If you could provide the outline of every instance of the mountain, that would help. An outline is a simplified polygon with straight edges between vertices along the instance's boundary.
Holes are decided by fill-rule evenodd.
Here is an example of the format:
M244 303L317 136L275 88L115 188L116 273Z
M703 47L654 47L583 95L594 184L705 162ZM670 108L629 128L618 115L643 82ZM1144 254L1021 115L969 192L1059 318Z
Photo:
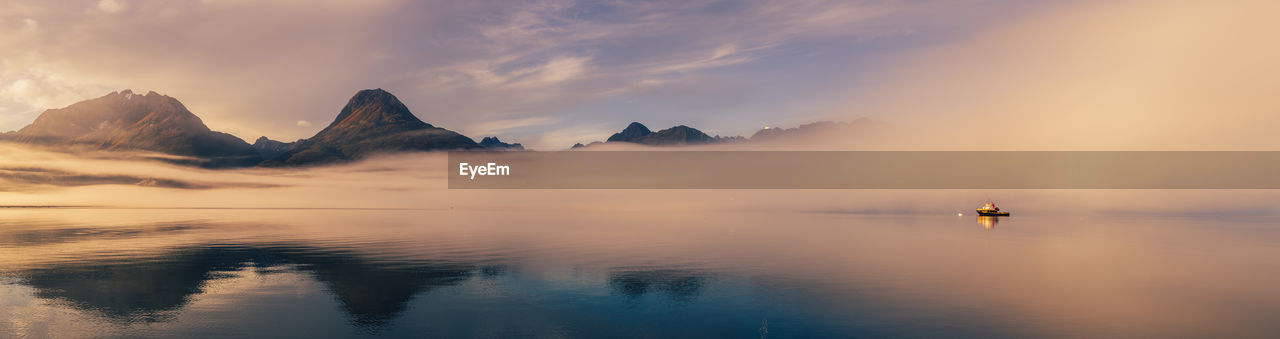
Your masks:
M663 146L687 145L716 143L729 138L712 137L694 128L682 125L677 126L652 133L646 126L637 122L631 122L624 130L609 137L606 142L627 142L648 145Z
M357 159L375 153L417 151L469 149L481 148L472 139L455 132L433 126L418 119L394 95L381 89L372 89L356 92L332 123L312 137L301 142L292 149L263 164L269 166L331 163Z
M176 99L152 92L142 95L135 94L130 90L124 90L93 99L82 101L63 108L46 110L31 124L16 132L7 134L6 139L24 143L51 145L80 145L112 150L144 150L211 159L219 159L223 163L253 164L260 160L256 151L246 142L229 134L210 130L203 122Z
M654 132L641 123L633 122L621 131L612 135L603 143L598 141L585 144L577 143L569 149L588 148L598 144L621 142L655 146L674 146L708 144L743 143L770 145L812 146L829 144L834 140L848 140L850 136L866 135L880 124L867 118L860 118L849 122L820 121L786 129L767 127L756 132L749 138L738 136L723 137L719 135L712 137L694 128L682 125Z
M264 159L268 160L273 159L278 156L295 148L298 144L302 143L305 139L300 139L296 141L288 143L269 139L265 136L262 136L255 141L252 146L261 156Z
M674 127L651 133L635 141L635 142L648 145L678 145L699 144L712 143L716 140L699 130L684 125L680 125Z
M846 139L850 136L868 131L876 123L868 118L860 118L850 122L843 122L821 121L802 125L798 127L784 129L767 127L758 131L751 136L749 140L754 143L783 143L816 144L835 139Z
M653 133L645 126L637 122L633 122L620 132L612 135L605 141L610 142L636 142L641 138Z
M526 149L519 143L508 144L501 141L496 137L484 137L479 144L479 145L488 150L498 150L521 151Z

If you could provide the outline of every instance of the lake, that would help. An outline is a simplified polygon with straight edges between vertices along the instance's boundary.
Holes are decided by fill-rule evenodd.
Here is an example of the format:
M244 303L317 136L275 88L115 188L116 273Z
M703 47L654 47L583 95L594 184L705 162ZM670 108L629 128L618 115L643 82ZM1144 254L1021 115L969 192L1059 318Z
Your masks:
M844 211L633 211L437 209L164 209L0 208L0 337L163 336L280 336L303 337L401 336L458 337L929 337L942 335L972 337L1277 337L1280 329L1280 231L1273 216L1215 216L1023 214L997 219L951 214L867 213Z

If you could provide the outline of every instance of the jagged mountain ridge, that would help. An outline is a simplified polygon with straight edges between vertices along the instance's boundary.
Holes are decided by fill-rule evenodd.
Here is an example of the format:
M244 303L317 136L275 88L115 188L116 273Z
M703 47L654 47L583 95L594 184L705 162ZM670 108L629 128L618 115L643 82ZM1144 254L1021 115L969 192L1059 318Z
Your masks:
M210 130L201 119L192 113L178 100L155 92L139 95L129 90L123 90L73 104L66 107L46 110L30 125L7 135L8 139L23 143L54 145L83 145L110 150L146 150L178 155L212 158L227 157L243 158L248 162L259 156L247 142L229 134Z
M731 137L711 136L697 129L684 125L680 125L654 132L639 122L633 122L621 131L612 135L604 142L592 142L585 145L578 143L571 147L571 149L581 148L606 143L630 143L654 146L677 146L737 142L745 141L744 137L736 136Z
M676 126L655 132L650 131L646 126L637 122L631 122L624 130L609 137L605 142L628 142L646 145L663 146L693 145L723 142L731 138L712 137L697 129L683 125Z
M298 145L306 139L300 139L293 142L285 142L272 140L265 136L261 136L251 145L261 156L265 160L273 159L279 155L294 149Z

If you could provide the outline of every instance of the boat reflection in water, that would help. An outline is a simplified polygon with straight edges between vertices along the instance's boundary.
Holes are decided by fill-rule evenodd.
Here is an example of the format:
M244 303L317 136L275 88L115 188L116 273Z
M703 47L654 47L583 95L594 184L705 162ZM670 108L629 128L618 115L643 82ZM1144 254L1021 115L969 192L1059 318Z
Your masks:
M978 216L977 221L979 225L983 226L983 228L989 230L994 229L999 222L999 217L993 216Z

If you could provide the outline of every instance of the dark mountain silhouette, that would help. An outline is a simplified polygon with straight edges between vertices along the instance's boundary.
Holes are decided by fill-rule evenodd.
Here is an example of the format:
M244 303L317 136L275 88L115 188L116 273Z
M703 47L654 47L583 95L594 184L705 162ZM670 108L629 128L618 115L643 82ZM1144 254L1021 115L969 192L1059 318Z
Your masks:
M266 165L296 165L330 163L358 159L371 154L387 152L474 149L481 147L471 139L455 132L433 126L418 119L393 95L381 89L358 91L331 124L312 137L301 142L292 149L263 164Z
M605 141L610 142L636 142L640 139L652 133L646 126L637 122L633 122L620 132L612 135Z
M252 146L261 156L264 159L268 160L273 159L278 156L295 148L298 144L302 143L305 139L300 139L296 141L288 143L269 139L265 135L256 140Z
M714 138L696 129L682 125L681 125L651 133L637 140L638 143L650 145L676 145L699 144L712 143L716 141Z
M237 163L252 165L260 160L258 153L246 142L229 134L210 130L201 120L176 99L153 92L142 95L135 94L129 89L93 99L82 101L63 108L46 110L31 124L16 132L6 134L5 139L23 143L53 145L78 145L113 150L143 150L221 160L221 164Z
M628 142L647 145L667 146L672 145L684 145L701 144L717 142L717 139L710 136L696 129L687 126L681 125L655 132L651 132L648 128L637 122L632 122L622 131L613 135L606 142Z
M488 150L499 150L522 151L526 149L519 143L514 143L510 144L502 142L496 137L486 137L481 140L482 141L478 144Z
M622 142L656 146L673 146L692 145L746 141L744 137L736 136L732 137L710 136L697 129L683 125L673 127L655 132L653 132L641 123L633 122L620 132L614 134L607 139L606 143ZM602 143L597 141L584 145L580 143L575 144L571 149L587 147Z

